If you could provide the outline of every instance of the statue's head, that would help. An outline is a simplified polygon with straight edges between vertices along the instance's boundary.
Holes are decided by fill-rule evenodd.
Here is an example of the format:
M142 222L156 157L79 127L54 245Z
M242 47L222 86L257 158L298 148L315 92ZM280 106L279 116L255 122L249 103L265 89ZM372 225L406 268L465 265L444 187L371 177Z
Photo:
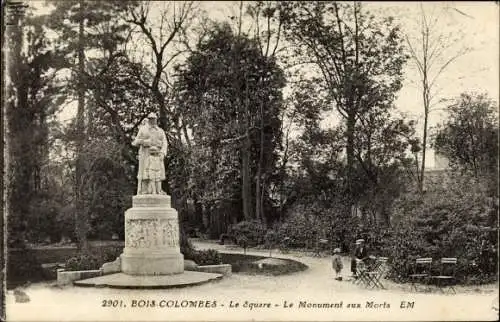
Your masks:
M148 113L147 119L148 117L148 121L150 125L157 125L157 117L155 113L150 113L149 115Z

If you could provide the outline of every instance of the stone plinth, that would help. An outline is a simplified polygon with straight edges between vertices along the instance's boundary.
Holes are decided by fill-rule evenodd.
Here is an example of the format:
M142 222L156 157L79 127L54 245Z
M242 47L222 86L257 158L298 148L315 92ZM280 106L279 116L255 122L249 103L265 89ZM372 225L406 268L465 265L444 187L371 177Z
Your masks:
M125 245L123 253L121 256L121 271L126 274L133 275L160 275L179 274L184 272L184 261L183 256L180 252L178 215L175 209L171 208L170 196L166 195L138 195L133 197L133 207L127 210L125 214Z
M216 274L188 271L186 271L180 274L149 276L145 275L130 275L122 273L111 274L73 282L73 285L87 287L107 287L114 288L137 289L175 288L182 287L193 286L212 281L219 280L223 277L221 274Z

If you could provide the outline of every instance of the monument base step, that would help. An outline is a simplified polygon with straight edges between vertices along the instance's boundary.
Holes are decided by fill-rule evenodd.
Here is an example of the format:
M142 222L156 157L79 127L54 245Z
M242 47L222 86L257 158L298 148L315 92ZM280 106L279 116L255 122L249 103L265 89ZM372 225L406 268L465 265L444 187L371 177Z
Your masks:
M193 286L215 280L220 280L223 276L222 274L209 273L190 271L185 271L179 274L150 276L130 275L123 273L117 273L76 281L72 282L75 286L90 287L128 288L131 289L159 289L184 287Z

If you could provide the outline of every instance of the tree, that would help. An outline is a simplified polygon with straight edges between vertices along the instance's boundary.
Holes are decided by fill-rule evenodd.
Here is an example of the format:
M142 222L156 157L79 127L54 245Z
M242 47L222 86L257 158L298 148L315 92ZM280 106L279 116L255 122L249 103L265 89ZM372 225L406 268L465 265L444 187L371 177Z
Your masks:
M436 100L439 94L438 83L439 79L449 66L453 64L458 58L466 54L470 49L466 47L456 49L456 42L462 38L456 34L456 30L446 33L438 23L442 22L444 13L446 15L447 7L442 8L435 15L429 14L424 10L424 5L420 3L420 14L418 20L418 36L411 38L406 34L406 42L410 50L410 57L418 72L420 87L422 92L423 118L424 118L421 151L422 157L420 163L420 168L417 172L417 180L419 191L423 192L424 183L426 154L428 142L429 115L437 102Z
M40 198L50 190L47 185L48 170L50 122L61 101L61 96L57 95L62 86L53 80L56 75L55 71L59 68L59 60L55 52L51 48L51 44L42 27L47 17L43 16L35 17L28 11L28 16L23 19L17 16L16 26L9 29L11 39L16 39L13 46L9 63L10 88L13 94L7 102L7 113L9 140L8 150L9 160L9 200L10 242L17 242L22 244L27 236L26 229L33 221L33 217L38 215L35 205Z
M217 173L216 178L207 180L207 185L216 185L222 188L216 194L218 200L223 191L237 189L240 195L244 218L251 219L256 215L252 210L252 204L258 197L252 194L253 178L257 172L259 161L262 160L261 175L273 172L276 159L275 151L281 139L280 131L281 125L279 117L281 105L281 89L284 85L284 78L274 59L262 56L257 44L243 35L237 37L228 25L215 26L211 36L201 43L198 48L188 59L185 65L179 67L179 91L182 95L180 100L193 132L193 149L200 152L195 155L207 154L201 163L205 170L201 170L203 180ZM226 176L239 178L241 185L224 184ZM259 149L263 146L265 159L261 160ZM260 126L263 126L264 136L260 136ZM207 197L211 188L201 193ZM213 155L218 155L220 160L213 159ZM261 120L262 113L265 120Z
M2 28L2 45L4 40L8 38L17 40L7 47L10 59L6 62L6 57L4 51L2 51L2 67L6 67L5 73L8 77L9 82L6 82L7 86L2 87L2 93L6 103L6 111L8 112L7 129L14 125L19 121L13 113L20 110L20 104L26 101L26 95L20 90L23 70L22 55L23 36L22 24L24 20L25 8L21 3L8 3L10 9L5 17L6 28ZM11 231L8 242L9 246L17 246L24 245L24 240L25 220L26 212L22 208L17 210L18 214L13 213L16 208L16 201L21 196L15 196L15 187L21 184L24 179L22 175L22 171L16 171L12 165L16 155L15 151L16 145L14 142L16 131L9 130L10 136L6 146L7 152L11 161L6 163L8 168L7 177L7 187L9 195L8 202L6 206L10 214L8 224Z
M353 189L351 185L355 164L355 154L354 145L356 125L360 117L375 107L380 108L389 107L395 98L395 93L401 88L402 74L402 67L407 58L402 47L399 27L394 25L392 18L378 19L363 10L361 3L316 2L287 2L282 4L287 8L285 23L286 36L296 47L296 53L301 57L300 62L316 66L325 89L331 97L335 107L345 122L348 194L353 198Z
M470 172L477 177L490 176L497 179L498 165L498 105L485 94L476 94L462 93L453 103L447 107L448 115L448 119L438 126L436 132L434 140L434 147L437 153L441 153L448 158L452 166L464 171Z
M50 15L49 28L58 32L58 50L64 58L65 67L72 73L67 86L69 96L76 99L78 103L75 127L73 138L75 142L75 176L74 187L76 230L80 249L88 250L87 235L89 227L89 220L85 210L83 192L85 167L84 152L89 132L92 132L91 125L94 111L91 104L86 104L87 86L100 71L92 70L93 65L104 66L104 70L112 63L117 56L117 46L126 40L128 26L123 23L120 13L128 9L132 2L110 1L97 2L82 0L76 1L47 1L55 7ZM99 60L104 60L107 64L99 64Z
M253 38L257 43L263 56L268 58L277 59L278 50L282 34L283 19L280 9L279 2L273 1L257 1L247 6L247 13L253 21ZM259 105L259 120L260 118L259 131L260 143L255 186L255 218L261 219L265 219L264 206L266 187L270 185L270 176L262 176L266 167L265 156L265 135L265 122L266 118L264 114L264 103L262 100ZM261 30L261 19L263 19L265 27ZM240 30L241 28L241 16L240 18Z
M391 204L408 182L409 177L406 172L412 165L411 160L408 156L410 151L414 150L418 140L415 134L415 121L408 121L404 115L398 115L394 110L395 106L388 106L381 108L375 107L358 118L360 122L356 125L354 146L356 162L356 173L353 184L355 193L361 198L361 207L364 217L368 211L372 216L367 220L373 224L378 223L386 226L390 225L389 211Z
M184 36L197 11L194 2L186 1L179 4L175 2L165 3L159 13L159 25L155 26L155 21L151 14L151 3L142 3L137 7L128 11L127 22L138 28L134 33L138 40L138 46L142 46L142 65L149 67L137 71L135 76L145 89L152 94L159 109L159 126L165 130L170 144L176 143L181 146L184 140L190 140L183 130L182 119L175 110L175 106L169 105L168 101L172 98L171 91L173 84L170 74L170 68L176 60L186 50L180 49L176 46L184 41ZM150 58L152 63L146 63L145 58ZM139 49L133 47L132 52Z

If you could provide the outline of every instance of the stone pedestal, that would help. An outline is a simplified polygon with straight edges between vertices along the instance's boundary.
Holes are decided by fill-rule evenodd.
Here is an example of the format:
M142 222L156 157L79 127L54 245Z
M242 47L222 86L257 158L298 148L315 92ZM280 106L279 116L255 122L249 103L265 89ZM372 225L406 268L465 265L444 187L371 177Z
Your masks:
M171 208L170 196L166 195L138 195L133 197L133 207L127 210L125 214L125 245L124 250L121 256L121 271L126 274L131 275L166 275L183 273L184 269L184 260L183 256L180 252L178 215L175 209Z

